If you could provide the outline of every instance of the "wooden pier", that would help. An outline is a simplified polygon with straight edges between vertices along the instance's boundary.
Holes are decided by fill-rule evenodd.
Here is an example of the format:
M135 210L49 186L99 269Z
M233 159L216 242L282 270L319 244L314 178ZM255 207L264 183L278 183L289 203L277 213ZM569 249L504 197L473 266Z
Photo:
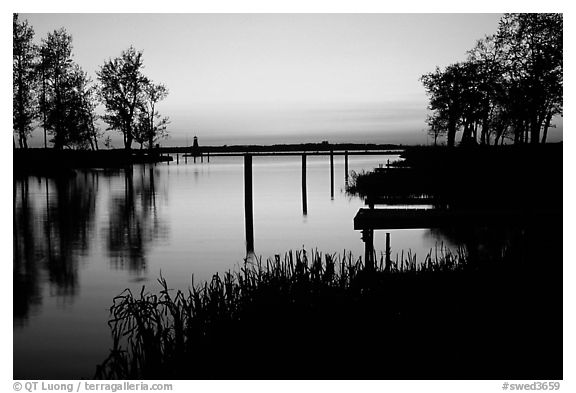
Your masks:
M348 157L354 155L380 155L384 156L391 155L401 155L405 150L377 150L355 151L340 151L334 150L332 151L306 151L270 152L213 152L209 154L214 157L224 157L228 156L232 157L239 156L244 156L247 154L254 156L300 156L303 154L310 156L333 156L335 155Z
M521 224L548 215L547 211L534 211L528 212L524 211L498 210L455 210L433 209L370 209L360 208L354 219L354 230L402 229L433 228L455 225L471 226L476 225L511 225Z
M529 225L539 225L545 231L547 221L561 217L561 211L549 210L490 210L472 209L468 210L426 209L419 208L409 209L387 208L379 209L369 208L371 209L361 208L354 218L354 230L361 230L365 251L365 270L374 270L375 259L374 244L374 230L406 229L435 228L452 226L461 227L489 226L498 227L523 227ZM388 268L390 261L390 234L386 233L386 265Z
M386 196L381 196L375 197L369 196L365 198L365 205L370 206L371 209L376 205L433 205L439 202L438 199L432 196L428 196L424 195L420 196L389 195L388 195Z

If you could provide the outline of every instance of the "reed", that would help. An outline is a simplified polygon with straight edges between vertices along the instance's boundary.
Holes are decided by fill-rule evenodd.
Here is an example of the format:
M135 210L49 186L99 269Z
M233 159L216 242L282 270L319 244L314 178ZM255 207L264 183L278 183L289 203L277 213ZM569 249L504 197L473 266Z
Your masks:
M278 255L263 262L259 257L252 264L246 261L240 269L214 275L211 280L200 285L193 285L186 291L170 289L167 282L162 276L158 279L161 289L158 293L147 292L144 286L138 294L127 289L113 299L109 323L113 339L113 348L104 363L97 368L96 378L115 379L201 377L206 376L206 370L195 375L193 368L183 372L182 365L194 363L200 347L206 349L216 336L221 337L241 325L243 320L252 318L264 311L289 314L295 309L317 308L318 304L342 304L342 298L357 299L387 283L396 276L458 271L466 268L466 255L463 248L453 252L443 246L431 251L421 263L417 263L416 255L410 252L395 260L387 270L383 252L374 272L365 272L362 258L355 259L349 251L338 254L324 254L320 252L289 251L282 257ZM307 320L298 312L298 319Z

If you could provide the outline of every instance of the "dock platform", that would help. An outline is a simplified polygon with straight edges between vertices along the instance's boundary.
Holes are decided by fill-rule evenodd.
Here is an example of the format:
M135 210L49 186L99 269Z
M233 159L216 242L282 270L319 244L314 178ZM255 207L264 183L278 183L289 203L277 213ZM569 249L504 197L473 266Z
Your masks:
M545 217L551 213L544 211L534 211L530 212L522 211L498 210L455 210L433 209L372 209L360 208L354 219L354 230L402 229L435 228L450 225L511 225L521 224L531 220L535 220Z

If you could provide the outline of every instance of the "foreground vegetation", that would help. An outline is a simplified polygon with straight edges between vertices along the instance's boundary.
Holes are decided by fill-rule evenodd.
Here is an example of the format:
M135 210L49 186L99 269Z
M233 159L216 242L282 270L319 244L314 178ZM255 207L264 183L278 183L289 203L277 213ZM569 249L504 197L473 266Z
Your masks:
M367 378L390 379L425 378L561 378L561 317L554 313L561 302L561 292L530 288L533 272L528 264L521 270L518 264L523 258L511 247L504 247L498 263L472 264L463 249L453 254L443 248L430 253L422 263L417 263L414 255L403 256L387 266L382 257L373 272L366 272L361 259L354 259L351 254L338 255L298 252L253 264L246 263L240 271L215 275L210 282L190 288L187 292L173 291L162 277L158 280L162 288L159 293L125 291L114 299L109 323L113 333L114 345L108 358L97 370L97 378L148 379L273 378ZM554 303L545 311L553 313L544 325L541 319L526 327L522 319L529 308L538 313L542 301L553 299ZM532 339L530 348L526 347L525 334L538 333L544 340Z

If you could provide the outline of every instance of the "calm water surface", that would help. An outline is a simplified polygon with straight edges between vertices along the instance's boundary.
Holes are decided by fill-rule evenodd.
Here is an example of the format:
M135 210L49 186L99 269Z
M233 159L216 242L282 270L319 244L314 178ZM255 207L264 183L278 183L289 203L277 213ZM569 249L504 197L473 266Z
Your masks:
M193 280L196 284L214 275L241 265L246 254L244 207L243 161L242 157L212 157L210 164L180 160L180 165L135 166L132 171L79 171L75 176L58 179L31 177L14 182L14 379L75 378L92 378L96 366L105 359L111 346L110 333L107 323L112 298L126 288L139 289L144 285L151 290L159 289L156 280L162 273L172 288L187 288ZM359 231L353 231L353 217L364 204L362 199L345 195L344 157L335 155L335 198L331 199L329 158L325 156L307 156L307 216L302 213L301 157L254 157L253 168L255 253L266 258L293 249L314 249L330 253L350 251L357 257L364 253ZM391 231L392 254L410 249L423 259L427 252L445 239L427 229ZM349 171L370 170L392 157L380 156L349 156ZM376 250L385 250L385 232L376 230L374 242Z

